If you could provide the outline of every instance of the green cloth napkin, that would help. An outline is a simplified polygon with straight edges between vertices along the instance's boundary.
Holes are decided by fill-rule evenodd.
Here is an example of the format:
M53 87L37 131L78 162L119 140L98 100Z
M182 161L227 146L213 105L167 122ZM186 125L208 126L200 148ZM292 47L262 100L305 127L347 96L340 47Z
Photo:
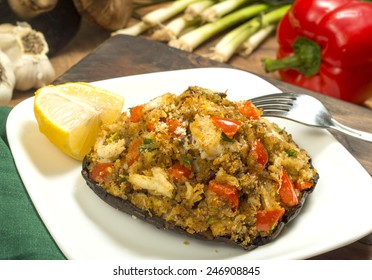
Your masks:
M55 260L66 259L55 243L40 218L19 176L11 153L6 135L6 120L12 108L8 107L0 107L0 204L0 259L5 260L25 259L28 260Z

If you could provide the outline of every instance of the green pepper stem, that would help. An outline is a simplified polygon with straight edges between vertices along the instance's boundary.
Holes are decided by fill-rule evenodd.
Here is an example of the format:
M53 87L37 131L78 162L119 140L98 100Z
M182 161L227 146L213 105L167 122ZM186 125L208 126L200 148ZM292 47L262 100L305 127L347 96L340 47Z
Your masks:
M298 56L294 55L296 56L291 56L283 58L278 60L272 59L266 59L264 60L265 66L265 70L268 72L273 72L279 70L292 68L300 64L300 60Z
M303 74L307 77L317 74L319 70L321 63L321 48L317 43L313 41L303 37L299 37L295 42L293 46L294 54L290 56L278 60L272 59L265 59L264 62L265 72L273 72L279 70L289 69L293 69Z

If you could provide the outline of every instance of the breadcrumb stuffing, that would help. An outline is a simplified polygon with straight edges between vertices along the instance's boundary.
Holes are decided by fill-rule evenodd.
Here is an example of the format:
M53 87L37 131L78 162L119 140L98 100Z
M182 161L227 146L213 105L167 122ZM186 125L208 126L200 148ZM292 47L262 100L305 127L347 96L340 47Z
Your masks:
M129 203L149 214L158 217L191 234L203 234L214 238L223 237L247 248L258 238L272 235L283 217L281 213L289 213L297 205L292 205L284 195L284 189L294 192L299 202L303 195L303 190L295 186L311 188L315 186L318 174L312 165L309 155L293 141L291 135L277 125L261 117L253 118L238 109L244 105L252 107L258 117L263 113L246 101L233 102L227 99L226 92L219 92L209 89L192 86L179 95L167 93L143 104L140 118L132 118L125 112L115 124L103 126L93 149L87 157L87 164L92 180L103 163L112 165L109 172L101 172L99 186L108 193L122 198L124 203ZM279 212L277 217L271 219L271 224L262 226L263 221L259 217ZM283 181L283 171L290 177L290 183ZM215 117L223 119L222 123L216 123L211 120Z

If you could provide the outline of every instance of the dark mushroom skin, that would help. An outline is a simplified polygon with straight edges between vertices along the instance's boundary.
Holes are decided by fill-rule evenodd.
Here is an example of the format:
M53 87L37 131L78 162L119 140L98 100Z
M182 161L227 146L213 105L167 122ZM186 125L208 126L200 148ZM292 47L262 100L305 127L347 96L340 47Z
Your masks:
M225 243L237 247L235 246L241 247L245 250L249 251L273 241L278 238L280 234L288 223L295 219L301 211L310 193L313 192L319 178L318 173L314 180L314 184L312 188L303 191L301 199L296 207L292 208L286 212L276 227L269 236L263 237L260 236L253 240L251 244L247 245L243 245L233 241L227 237L213 237L210 232L191 234L187 232L180 227L174 225L166 221L155 215L150 215L148 212L138 208L128 201L116 196L110 194L92 179L87 166L87 158L85 157L82 164L82 175L87 184L94 193L105 202L114 208L148 223L153 225L159 229L172 231L195 239Z

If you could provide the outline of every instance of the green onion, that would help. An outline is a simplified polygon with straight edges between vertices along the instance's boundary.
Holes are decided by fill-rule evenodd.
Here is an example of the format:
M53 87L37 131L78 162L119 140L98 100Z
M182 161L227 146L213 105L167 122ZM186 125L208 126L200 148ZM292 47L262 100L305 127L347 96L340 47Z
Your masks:
M291 6L292 5L284 5L271 11L264 14L256 17L241 25L236 28L223 37L215 47L214 52L211 57L213 59L222 62L228 61L231 57L241 45L245 41L251 36L257 32L264 27L268 25L276 23L281 19Z
M154 26L164 22L165 21L171 18L184 11L190 4L201 0L178 0L173 2L169 6L162 8L160 8L151 12L150 12L143 17L142 16L142 21L151 26Z
M238 7L248 3L253 2L253 0L226 0L218 3L206 9L200 14L202 21L209 22L213 22L225 15L226 15L231 12L238 8Z
M171 40L168 44L172 47L178 48L187 51L192 51L201 44L215 35L232 26L233 26L250 18L269 8L270 6L266 4L254 4L241 9L240 9L225 16L214 22L206 24L196 29L185 34L179 38L175 40Z
M199 19L189 20L182 16L175 18L166 25L160 27L159 29L155 30L151 37L154 40L167 42L178 37L178 36L188 28L193 27L191 26L196 26L200 21Z
M172 2L169 6L157 9L150 12L143 16L141 21L133 25L116 31L112 33L112 36L123 34L126 35L138 36L149 29L157 25L159 25L165 21L170 19L184 11L189 5L200 0L177 0Z
M271 24L261 29L248 38L239 48L239 54L244 57L246 57L250 55L266 38L268 38L271 33L275 30L276 26L275 24Z
M111 34L113 36L122 34L125 35L137 36L148 30L151 26L142 21L139 22L129 27L124 28L116 31Z
M218 61L225 62L229 60L233 54L237 53L243 56L248 56L254 50L274 31L277 24L284 14L289 8L291 4L285 5L282 3L291 3L294 1L284 0L134 0L140 2L139 7L146 5L156 4L160 2L169 2L167 5L152 11L141 17L141 21L131 26L116 31L111 35L117 35L121 34L137 36L147 31L151 31L151 38L159 41L168 42L169 46L181 49L190 52L206 41L217 35L234 27L237 27L221 39L213 49L213 53L207 56Z
M185 9L184 16L185 18L189 20L197 18L199 18L201 14L203 11L217 2L217 0L201 0L199 1L191 4Z

